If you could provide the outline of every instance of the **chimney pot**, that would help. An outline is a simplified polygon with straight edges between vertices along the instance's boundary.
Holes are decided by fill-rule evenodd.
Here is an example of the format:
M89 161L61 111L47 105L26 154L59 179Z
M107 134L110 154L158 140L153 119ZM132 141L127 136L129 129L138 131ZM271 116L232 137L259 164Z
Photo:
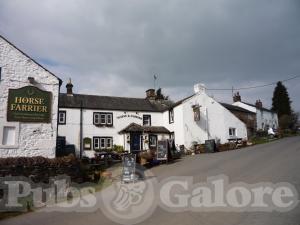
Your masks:
M155 91L155 89L150 89L146 90L146 99L153 100L155 100L156 96Z
M239 93L240 92L238 92L234 94L233 98L233 102L241 102L241 97Z
M206 88L204 84L200 83L196 84L194 86L194 93L196 94L205 93L206 92Z
M73 92L72 88L73 90L73 85L71 81L71 78L69 78L69 80L67 84L66 83L67 95L69 96L73 96Z
M258 100L257 100L255 104L257 108L262 109L263 105L260 99Z

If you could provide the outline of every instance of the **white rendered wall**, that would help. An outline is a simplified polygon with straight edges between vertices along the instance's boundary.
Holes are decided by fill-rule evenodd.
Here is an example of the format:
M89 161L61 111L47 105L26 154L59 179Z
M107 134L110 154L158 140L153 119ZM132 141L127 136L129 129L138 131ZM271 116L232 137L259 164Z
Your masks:
M93 139L93 137L113 137L113 144L124 146L125 150L129 150L131 145L127 142L127 138L126 134L119 134L120 131L132 123L143 125L143 115L151 115L151 126L163 126L162 113L152 112L132 112L126 111L126 113L123 111L97 110L83 109L83 138L87 137ZM65 136L67 144L74 144L76 149L76 153L79 154L80 148L80 109L59 108L66 111L66 125L59 125L58 132L59 136ZM93 112L106 112L113 113L113 127L100 127L93 124ZM145 144L142 148L146 149L149 147ZM135 118L130 115L139 117L142 119ZM118 118L118 117L126 115L127 117Z
M270 127L277 129L278 127L278 118L277 113L274 113L269 111L257 109L256 107L250 106L244 103L240 102L236 102L232 104L256 113L257 126L257 130L259 130L264 129L263 124L264 122L264 126L267 125Z
M221 143L226 143L230 137L229 134L229 128L236 128L237 137L240 138L247 139L247 132L246 125L241 121L238 118L212 98L208 96L203 92L198 94L187 100L183 104L183 109L184 141L184 145L189 148L193 144L191 143L195 141L199 143L204 143L206 139L211 139L220 140ZM200 121L194 121L192 105L200 105Z
M56 77L41 67L10 44L0 37L0 67L2 67L2 74L0 84L0 143L0 157L34 156L55 157L56 140L57 132L57 115L58 105L59 81ZM11 122L6 122L8 90L11 88L19 88L30 85L28 81L28 77L34 77L37 84L35 86L42 90L52 92L52 118L51 123L33 123ZM4 146L2 142L3 128L5 126L12 126L16 128L16 137L15 135L16 142L14 146Z

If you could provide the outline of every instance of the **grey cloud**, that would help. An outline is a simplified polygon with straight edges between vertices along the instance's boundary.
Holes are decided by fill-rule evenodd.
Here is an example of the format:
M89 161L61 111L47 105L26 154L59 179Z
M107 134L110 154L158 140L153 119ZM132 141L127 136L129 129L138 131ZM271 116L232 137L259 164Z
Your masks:
M300 5L298 0L250 0L204 0L141 0L104 0L100 1L92 0L41 0L1 0L0 5L0 32L37 59L49 60L51 69L64 79L72 75L76 87L76 91L110 95L143 96L145 89L153 86L153 74L159 74L159 84L174 100L192 93L192 85L197 82L203 82L209 87L220 88L233 86L237 87L267 83L299 74L300 68L300 29L298 24L300 17ZM242 92L246 100L253 101L257 98L262 98L269 106L272 95L273 87ZM300 103L295 100L299 94L298 88L294 88L291 83L287 83L287 88L291 87L290 94L296 109L300 111ZM218 99L231 102L231 91L227 92L210 92Z

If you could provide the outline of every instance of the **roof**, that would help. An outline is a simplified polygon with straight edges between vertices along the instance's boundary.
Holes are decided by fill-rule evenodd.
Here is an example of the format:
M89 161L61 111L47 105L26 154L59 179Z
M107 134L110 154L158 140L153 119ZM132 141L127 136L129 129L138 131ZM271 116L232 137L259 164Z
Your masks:
M47 69L42 65L35 60L27 54L21 50L15 45L11 42L1 35L0 34L0 38L1 38L6 41L6 42L12 46L20 52L25 56L31 60L39 66L49 73L53 76L57 78L59 81L60 85L64 82L57 76L53 73Z
M196 95L194 94L191 95L180 100L170 106L170 108L173 108L181 104L186 100Z
M237 111L247 113L256 114L256 113L243 108L238 106L233 105L226 103L220 103L221 105L231 111Z
M259 108L254 104L249 103L245 102L241 102L243 103L256 108L260 109L260 108ZM275 113L275 112L269 109L262 107L261 109L263 110L266 111L270 112Z
M77 94L73 94L73 96L69 96L66 94L60 94L59 103L59 108L82 108L88 109L111 110L137 111L158 112L162 112L169 108L174 102L168 101L151 101L147 99L143 98L135 98L121 97L105 96L87 95Z
M167 134L171 132L166 128L162 126L142 126L135 123L132 123L119 132L120 133L138 132L153 133L165 133Z

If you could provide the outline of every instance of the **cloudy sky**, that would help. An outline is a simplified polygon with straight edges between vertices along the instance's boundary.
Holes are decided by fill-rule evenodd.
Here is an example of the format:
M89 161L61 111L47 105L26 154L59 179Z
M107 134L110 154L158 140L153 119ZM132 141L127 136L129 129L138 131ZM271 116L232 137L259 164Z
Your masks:
M44 65L64 80L64 84L71 77L77 93L123 96L145 97L144 91L149 88L153 88L153 74L158 75L157 83L171 99L177 100L193 93L193 85L200 82L206 84L207 88L218 88L245 87L265 84L295 76L300 74L300 0L294 0L25 0L0 0L0 34L7 38L39 62ZM265 106L270 106L274 86L241 91L242 99L249 102L253 102L260 97ZM300 93L300 78L286 83L294 108L300 112L300 103L297 99ZM209 91L210 95L221 101L232 102L231 91Z

